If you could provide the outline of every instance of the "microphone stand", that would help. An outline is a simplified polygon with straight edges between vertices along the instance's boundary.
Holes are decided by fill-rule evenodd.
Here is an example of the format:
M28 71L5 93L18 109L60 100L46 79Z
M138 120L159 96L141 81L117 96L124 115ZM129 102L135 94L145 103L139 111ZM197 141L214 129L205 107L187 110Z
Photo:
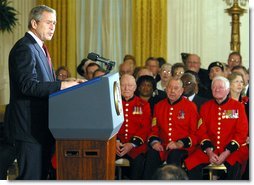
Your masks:
M115 62L110 62L106 64L105 62L106 68L106 74L110 73L110 72L113 68L115 66Z

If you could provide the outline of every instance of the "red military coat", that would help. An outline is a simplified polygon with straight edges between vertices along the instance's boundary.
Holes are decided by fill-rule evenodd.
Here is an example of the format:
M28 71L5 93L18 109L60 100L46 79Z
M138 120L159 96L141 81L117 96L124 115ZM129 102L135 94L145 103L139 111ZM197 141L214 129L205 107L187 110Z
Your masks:
M238 160L239 164L248 159L248 148L245 144L248 132L248 123L244 108L244 106L239 102L229 98L225 102L221 104L217 104L215 100L211 100L206 103L201 107L200 114L202 121L202 123L197 133L201 147L197 149L194 153L185 160L186 167L190 170L200 164L205 163L209 163L209 159L208 155L204 153L202 149L202 145L206 142L210 142L213 146L214 152L218 155L223 152L227 148L234 148L230 155L226 160L229 164L234 165Z
M197 129L198 121L199 117L196 105L192 102L185 98L181 98L171 105L168 99L165 99L156 104L154 110L154 114L152 124L152 131L149 137L149 142L152 142L152 140L160 140L163 146L165 151L167 144L171 141L175 141L182 140L180 141L188 140L188 147L184 148L189 152L194 150L196 143L197 143L195 135ZM161 160L165 160L167 158L168 152L160 152Z
M128 152L128 154L131 158L135 158L141 153L145 153L147 150L147 139L151 126L151 114L150 107L149 103L136 96L133 97L133 98L128 101L122 100L124 116L124 121L117 135L117 139L121 141L123 143L128 143L128 142L132 143L137 146L132 149L132 150Z

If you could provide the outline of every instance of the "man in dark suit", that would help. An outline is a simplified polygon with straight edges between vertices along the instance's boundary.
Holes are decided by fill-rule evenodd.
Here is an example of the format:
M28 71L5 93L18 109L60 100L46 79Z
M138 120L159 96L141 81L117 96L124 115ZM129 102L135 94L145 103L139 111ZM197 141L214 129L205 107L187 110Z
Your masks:
M28 26L29 30L14 46L10 52L9 59L10 94L9 111L6 112L7 122L10 129L10 134L13 138L17 153L17 158L19 169L19 175L16 179L23 179L27 180L34 179L47 179L48 171L50 163L51 155L54 144L54 139L48 127L48 97L51 93L76 85L81 81L62 82L56 81L48 51L43 48L44 44L44 41L52 39L55 30L56 20L56 14L55 10L49 7L42 5L32 9L30 13Z
M210 81L208 73L209 72L205 69L201 68L201 60L199 56L195 54L189 54L186 60L186 63L185 63L187 70L190 70L196 72L198 74L200 86L204 87L202 88L200 88L199 93L200 96L210 99L212 98L211 94L208 92L210 88Z
M195 76L191 73L187 72L186 73L185 72L181 78L181 79L183 83L184 90L183 95L187 97L190 101L193 101L196 105L199 111L202 104L206 102L208 99L202 97L197 95L199 89L198 88L197 80Z

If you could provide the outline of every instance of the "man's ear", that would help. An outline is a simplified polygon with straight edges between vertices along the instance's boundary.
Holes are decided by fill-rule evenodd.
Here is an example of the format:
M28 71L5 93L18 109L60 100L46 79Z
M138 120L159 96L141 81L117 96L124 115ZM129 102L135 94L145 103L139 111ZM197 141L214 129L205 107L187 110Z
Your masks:
M37 20L36 22L33 18L31 21L31 25L33 29L36 29L37 27Z

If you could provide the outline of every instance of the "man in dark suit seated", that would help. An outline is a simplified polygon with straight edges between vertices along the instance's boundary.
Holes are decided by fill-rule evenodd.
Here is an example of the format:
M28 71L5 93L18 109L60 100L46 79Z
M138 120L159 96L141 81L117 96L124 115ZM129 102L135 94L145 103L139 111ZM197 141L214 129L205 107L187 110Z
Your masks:
M186 63L185 63L187 70L190 70L196 72L198 75L200 81L199 83L205 88L200 89L199 91L200 96L204 97L209 99L213 97L210 95L212 94L208 93L208 89L210 89L210 81L208 73L209 72L205 69L201 68L201 60L199 56L195 54L189 54L186 60Z
M202 97L197 95L198 91L198 86L197 81L194 75L190 73L187 72L186 74L185 72L181 78L182 82L183 80L183 84L184 90L183 95L186 96L189 100L194 102L197 106L198 110L199 111L202 104L206 102L208 99Z

